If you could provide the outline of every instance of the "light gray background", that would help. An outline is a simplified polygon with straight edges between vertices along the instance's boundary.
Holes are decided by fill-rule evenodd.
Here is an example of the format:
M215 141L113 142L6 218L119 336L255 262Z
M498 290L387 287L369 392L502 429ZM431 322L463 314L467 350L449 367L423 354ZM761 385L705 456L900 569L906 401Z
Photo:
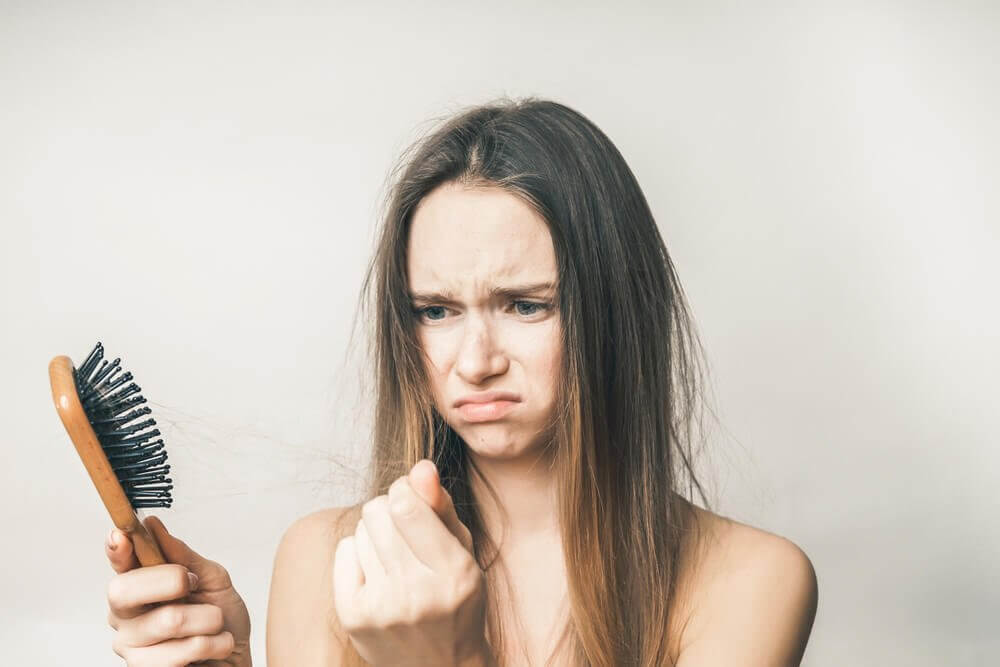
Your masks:
M365 420L352 421L357 367L344 361L357 290L370 249L378 199L393 158L435 118L502 94L544 96L572 105L596 122L621 149L645 190L690 298L709 356L719 417L704 469L722 513L787 537L807 551L819 573L820 603L806 665L986 665L997 655L998 583L997 325L999 14L992 2L666 3L496 3L477 7L401 2L371 7L284 3L0 3L0 346L2 430L0 645L4 665L114 665L104 595L110 572L101 548L110 524L51 406L45 365L57 353L80 359L98 338L136 374L167 435L178 500L164 522L195 548L228 567L252 614L255 660L263 665L266 604L273 552L284 529L306 511L353 500L352 476L334 463L357 459Z

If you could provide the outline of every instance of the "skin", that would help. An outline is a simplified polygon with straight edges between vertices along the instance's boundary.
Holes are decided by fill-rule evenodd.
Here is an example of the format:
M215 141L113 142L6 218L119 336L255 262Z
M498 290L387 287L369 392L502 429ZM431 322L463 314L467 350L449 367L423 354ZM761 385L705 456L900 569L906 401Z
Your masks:
M497 295L493 289L556 281L555 253L545 223L523 201L499 189L470 189L447 183L426 196L414 214L408 252L408 277L413 293L439 295L415 301L417 329L437 409L469 446L469 452L499 494L510 524L504 526L497 511L477 492L488 531L503 538L501 556L511 577L513 597L503 611L509 649L504 665L543 665L557 638L549 633L565 620L565 574L544 426L552 411L561 351L554 289ZM272 667L314 667L338 665L341 647L349 640L373 665L481 665L494 663L485 647L483 578L471 556L471 540L429 461L421 461L383 495L365 504L352 534L337 534L337 519L351 507L325 510L300 518L284 534L275 559L268 612L267 663ZM671 616L672 657L680 667L733 665L780 666L799 664L818 605L816 576L808 557L788 540L700 509L695 509L706 536L705 549L686 558ZM170 604L182 610L184 632L214 638L213 655L224 655L228 641L246 647L250 635L244 606L219 565L203 559L179 543L164 550L173 564L136 570L126 567L127 546L109 557L119 574L108 588L116 646L136 659L128 665L185 664L177 630L156 633L166 626L138 604ZM496 389L515 392L521 400L504 417L488 422L470 422L453 401L469 393ZM215 612L175 602L184 596L187 570L214 574ZM248 653L231 653L227 664L250 665ZM175 662L152 660L153 650L168 651Z
M413 217L408 252L409 283L413 294L440 294L450 299L419 299L414 306L421 309L417 329L437 410L468 445L468 453L505 500L504 506L516 538L557 534L558 528L553 479L547 468L545 425L553 410L561 356L560 319L556 307L557 269L553 245L545 222L523 201L500 189L470 189L447 183L425 196ZM470 422L452 403L467 394L500 389L518 394L520 401L501 420ZM487 494L480 492L487 527L494 536L502 531L497 509L485 501ZM493 289L547 284L551 287L491 296Z
M197 554L182 541L170 535L158 517L150 516L143 522L157 540L168 564L140 568L134 554L131 541L119 530L113 529L105 544L105 553L116 575L110 582L107 591L109 609L108 622L115 631L111 647L130 667L149 666L181 666L198 660L210 665L223 664L239 667L251 666L249 643L250 621L245 604L233 587L227 571L220 565Z
M553 633L568 610L554 483L545 449L548 442L545 429L554 407L561 355L561 330L556 295L558 272L552 240L545 221L521 199L495 187L471 189L447 183L425 196L413 216L408 252L408 276L411 292L423 296L413 304L420 310L417 331L425 357L425 366L437 409L468 445L468 453L501 497L509 523L505 525L478 477L472 478L473 490L481 507L486 528L495 539L504 534L500 555L509 570L513 594L509 609L503 610L505 627L518 628L507 644L507 652L539 664L558 638ZM494 390L512 391L521 399L501 420L471 422L453 402L470 393ZM525 291L495 292L497 288L510 290L538 285L548 286Z
M359 654L372 666L464 665L473 666L496 665L485 641L485 579L472 554L472 536L459 520L450 499L441 486L433 463L425 459L391 485L388 493L365 503L354 535L340 539L334 556L334 598L337 615ZM415 487L441 498L441 508L436 512Z

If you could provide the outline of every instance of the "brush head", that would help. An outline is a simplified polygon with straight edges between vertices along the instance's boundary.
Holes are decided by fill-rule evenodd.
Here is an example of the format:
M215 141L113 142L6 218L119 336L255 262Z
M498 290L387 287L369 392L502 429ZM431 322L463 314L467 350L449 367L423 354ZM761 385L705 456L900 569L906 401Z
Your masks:
M117 357L109 363L104 357L104 347L99 341L86 359L73 373L78 397L89 422L123 490L134 508L166 508L172 505L172 480L166 476L170 471L163 439L152 440L161 434L154 419L146 417L151 414L150 408L142 405L146 402L130 372L124 372Z

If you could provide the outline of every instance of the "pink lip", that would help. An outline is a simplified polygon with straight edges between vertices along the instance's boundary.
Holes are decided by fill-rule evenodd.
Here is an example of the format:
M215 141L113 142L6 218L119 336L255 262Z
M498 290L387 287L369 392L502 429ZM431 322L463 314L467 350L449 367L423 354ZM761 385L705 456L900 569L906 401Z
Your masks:
M497 420L503 417L518 404L513 401L490 401L488 402L468 402L461 405L458 409L467 422L483 422Z
M503 401L518 402L522 399L516 394L511 392L495 390L494 391L480 392L466 395L456 400L453 406L457 408L468 403L485 403L497 401Z
M490 391L466 395L456 401L454 405L468 422L482 422L500 419L513 409L521 400L519 396L511 392L501 391Z

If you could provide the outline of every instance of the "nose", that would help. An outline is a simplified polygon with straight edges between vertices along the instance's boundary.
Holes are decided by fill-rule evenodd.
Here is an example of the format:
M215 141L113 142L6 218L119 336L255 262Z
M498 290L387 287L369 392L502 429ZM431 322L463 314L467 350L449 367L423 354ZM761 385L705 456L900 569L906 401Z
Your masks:
M509 361L498 343L496 332L492 324L487 318L471 315L466 317L465 328L455 364L456 374L466 382L472 385L481 384L491 377L504 374L508 370Z

